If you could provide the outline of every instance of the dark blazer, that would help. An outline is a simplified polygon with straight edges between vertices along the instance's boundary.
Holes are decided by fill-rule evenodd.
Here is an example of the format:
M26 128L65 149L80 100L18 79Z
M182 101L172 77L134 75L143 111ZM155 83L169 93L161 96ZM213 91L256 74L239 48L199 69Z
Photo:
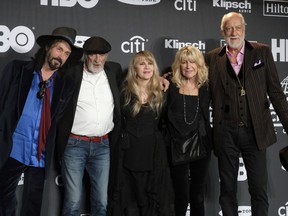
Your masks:
M288 131L288 106L286 98L280 85L279 78L270 48L264 44L245 42L244 66L245 76L245 86L247 101L251 117L251 121L256 140L257 145L259 149L264 149L276 142L276 138L271 115L269 108L270 103L267 97L268 96L273 105L274 108L286 132ZM224 97L225 93L230 91L231 84L226 79L227 69L227 65L226 46L214 49L206 55L206 61L209 67L209 79L211 92L213 113L212 112L213 122L213 136L216 149L221 144L222 138L221 136L222 118L225 111L225 105Z
M0 82L0 169L9 157L13 146L12 137L13 134L23 110L30 87L32 82L34 69L34 61L26 61L14 60L5 67L1 75ZM47 136L46 149L45 173L47 178L48 175L54 150L55 128L56 124L63 114L63 111L73 90L74 86L73 80L64 79L60 68L57 74L54 84L53 96L51 106L51 126Z
M119 88L121 84L122 70L120 64L113 62L105 62L104 69L107 76L108 80L112 93L114 101L114 114L113 118L114 126L113 130L109 133L110 149L110 168L109 187L109 191L113 189L111 188L116 180L113 176L115 172L114 168L116 169L117 165L114 165L118 162L119 149L118 140L120 133L121 122L120 103L120 95ZM57 162L61 162L62 158L72 127L73 123L79 94L82 80L83 70L83 63L80 63L75 66L69 69L66 74L74 80L75 84L75 90L70 100L67 108L65 111L64 117L60 120L57 126L56 144L56 148Z

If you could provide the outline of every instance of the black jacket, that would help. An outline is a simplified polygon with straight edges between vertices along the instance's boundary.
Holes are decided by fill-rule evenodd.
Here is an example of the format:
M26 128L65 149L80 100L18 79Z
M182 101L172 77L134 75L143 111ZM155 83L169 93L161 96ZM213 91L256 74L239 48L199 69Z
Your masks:
M33 78L34 66L34 61L26 61L14 60L6 66L2 72L0 80L0 169L9 157L13 146L12 137L23 110ZM45 147L46 151L45 172L47 178L48 176L50 167L53 156L55 139L56 125L59 120L63 115L67 103L72 94L74 87L74 82L68 78L65 80L60 68L57 74L54 85L51 107L51 126L48 133Z

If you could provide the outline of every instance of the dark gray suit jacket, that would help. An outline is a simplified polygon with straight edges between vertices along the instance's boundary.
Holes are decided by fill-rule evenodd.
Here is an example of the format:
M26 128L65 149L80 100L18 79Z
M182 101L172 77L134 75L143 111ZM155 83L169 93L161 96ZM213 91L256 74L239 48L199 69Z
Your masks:
M276 138L271 115L269 108L269 100L271 101L276 112L284 128L288 133L288 106L286 98L280 85L279 78L270 48L264 44L245 42L244 66L245 74L245 87L248 105L251 116L252 125L256 140L257 145L259 149L264 149L276 142ZM213 138L217 153L217 147L221 145L222 139L221 134L222 120L225 104L224 98L225 92L230 91L226 78L227 68L226 46L211 50L206 56L206 61L209 67L209 79L211 92L213 113Z

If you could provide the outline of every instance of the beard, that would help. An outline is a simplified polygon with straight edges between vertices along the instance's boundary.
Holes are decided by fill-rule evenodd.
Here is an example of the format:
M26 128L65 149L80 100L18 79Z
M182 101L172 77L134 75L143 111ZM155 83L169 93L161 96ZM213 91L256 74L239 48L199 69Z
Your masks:
M98 73L103 70L103 65L99 64L92 63L90 62L91 63L86 63L86 67L88 72L93 73Z
M62 66L62 59L58 57L52 57L50 53L48 53L47 58L47 62L49 66L52 71L58 69Z
M244 42L244 37L246 36L242 35L244 36L235 36L225 37L225 40L227 44L230 48L236 49L240 49ZM234 41L235 39L239 39L238 41Z

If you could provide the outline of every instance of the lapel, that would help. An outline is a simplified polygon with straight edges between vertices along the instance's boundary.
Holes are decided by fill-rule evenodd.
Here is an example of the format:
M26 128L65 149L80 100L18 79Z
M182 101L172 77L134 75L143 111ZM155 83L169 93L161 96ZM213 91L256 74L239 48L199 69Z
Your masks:
M28 95L33 78L34 67L34 63L32 62L24 66L20 74L20 82L18 90L19 95L18 104L19 107L18 108L19 112L22 112L23 109Z
M247 79L250 75L251 77L253 69L252 71L255 56L254 51L254 49L250 42L246 41L245 40L245 44L244 59L244 64L245 80L246 83Z
M113 97L114 103L114 105L115 109L116 107L117 112L120 112L120 107L117 105L120 103L116 102L119 100L119 90L117 84L116 76L114 72L115 71L112 71L108 64L105 64L104 68L105 74L106 72L107 77L110 87Z
M224 84L228 81L226 81L227 65L226 48L226 46L219 50L221 51L218 54L216 61L216 67L220 69L216 72L219 73L220 78L222 83L222 87L223 85L224 89L226 85Z
M59 99L61 92L61 88L63 84L63 83L61 78L59 78L59 74L57 74L55 78L54 84L53 85L54 87L53 91L53 95L51 105L51 118L55 117L54 116L55 110L58 103L57 102Z
M77 65L75 68L73 68L71 72L73 77L72 78L75 82L75 91L73 95L72 104L73 113L75 114L76 110L77 103L79 94L82 81L83 77L83 71L84 63L82 62L78 64Z
M251 76L251 72L253 67L254 57L254 53L253 51L254 49L250 42L249 42L245 40L244 62L244 63L245 79L245 83L246 81L249 76ZM217 57L218 59L216 60L217 68L219 68L219 70L218 72L220 75L221 80L224 87L225 88L227 68L227 62L228 60L226 54L226 46L224 46L219 52Z

